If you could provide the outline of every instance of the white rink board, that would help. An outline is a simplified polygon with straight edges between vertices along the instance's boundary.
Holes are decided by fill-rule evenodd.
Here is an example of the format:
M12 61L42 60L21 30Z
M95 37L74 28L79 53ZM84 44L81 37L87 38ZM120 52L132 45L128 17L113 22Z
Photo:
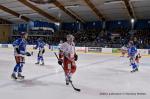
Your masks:
M76 51L78 52L82 52L87 53L89 52L88 49L92 48L94 49L92 49L94 53L97 49L97 48L101 49L101 51L97 51L97 52L102 53L112 53L112 48L108 48L94 47L76 47ZM58 46L51 46L49 49L49 45L46 45L45 48L47 51L58 51ZM149 50L147 49L138 49L138 52L142 55L149 55ZM13 49L13 48L12 44L0 44L0 48L8 48ZM27 45L27 49L32 50L34 49L32 48L36 45Z
M112 48L102 48L102 53L112 53Z

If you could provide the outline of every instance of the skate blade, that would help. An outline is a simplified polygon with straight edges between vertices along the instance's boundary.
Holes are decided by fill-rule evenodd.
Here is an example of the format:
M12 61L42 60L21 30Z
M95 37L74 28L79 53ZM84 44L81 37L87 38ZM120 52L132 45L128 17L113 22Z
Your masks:
M129 72L133 73L136 72L134 71L136 70L133 70Z
M136 70L132 71L130 72L132 73L139 72Z
M18 80L24 80L25 77L17 77Z

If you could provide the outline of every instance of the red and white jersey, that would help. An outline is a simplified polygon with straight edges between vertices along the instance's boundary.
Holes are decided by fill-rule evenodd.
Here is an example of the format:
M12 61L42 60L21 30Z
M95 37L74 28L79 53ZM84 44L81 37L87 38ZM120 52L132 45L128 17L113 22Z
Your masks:
M70 45L68 42L63 43L60 47L60 49L65 57L74 58L75 52L75 45L73 41Z
M122 52L123 51L127 51L128 50L127 47L123 46L124 47L121 47Z

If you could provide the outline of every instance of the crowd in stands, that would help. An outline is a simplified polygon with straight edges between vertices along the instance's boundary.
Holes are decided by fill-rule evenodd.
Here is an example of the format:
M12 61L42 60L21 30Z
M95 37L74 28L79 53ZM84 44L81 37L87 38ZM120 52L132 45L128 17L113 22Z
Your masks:
M116 47L118 48L124 45L128 45L127 44L129 40L133 40L138 48L150 48L150 30L137 30L131 31L119 30L119 29L115 31L99 30L98 31L93 29L94 30L88 30L75 32L62 30L58 32L54 33L52 34L54 35L47 35L43 36L44 39L46 43L48 43L50 45L55 45L59 44L60 39L61 40L65 41L66 40L65 37L67 34L73 34L75 37L75 41L77 46L84 46L101 47ZM39 36L29 36L28 39L28 43L31 44L35 44L36 40L40 37L41 37L40 35L45 35L43 34L37 33L40 34ZM14 41L17 37L15 36L10 42Z
M138 48L146 48L150 49L150 30L140 30L136 31L133 35L133 40Z
M85 27L82 29L78 30L78 24L74 25L69 23L65 25L64 29L62 28L56 31L57 32L53 32L50 30L30 30L29 32L28 43L31 44L35 44L36 40L40 37L43 37L46 43L47 43L50 45L58 45L61 39L63 41L67 40L65 38L67 34L73 34L75 37L75 42L77 46L82 46L101 47L108 47L119 48L123 46L123 45L127 45L130 40L134 41L134 42L138 48L150 48L150 21L144 20L140 20L139 22L138 20L134 27L131 27L131 26L130 22L126 21L116 21L108 22L105 28L105 30L100 23L101 22L96 22L95 24L91 22L92 23L87 23L86 28ZM19 37L18 34L20 33L15 30L13 35L11 39L10 37L9 43L12 43L15 39Z

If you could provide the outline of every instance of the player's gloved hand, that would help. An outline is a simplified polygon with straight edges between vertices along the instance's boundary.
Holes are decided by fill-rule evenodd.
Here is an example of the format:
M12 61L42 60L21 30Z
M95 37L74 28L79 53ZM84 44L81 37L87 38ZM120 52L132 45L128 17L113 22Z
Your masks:
M139 54L136 56L139 58L141 58L141 55Z
M59 65L62 65L62 59L59 59L58 62Z
M42 54L44 54L45 53L45 49L43 49Z
M19 48L16 48L17 55L18 54L20 54Z
M76 53L74 56L74 60L77 61L78 59L78 55Z
M30 56L32 55L28 52L24 53L27 55L25 56Z

